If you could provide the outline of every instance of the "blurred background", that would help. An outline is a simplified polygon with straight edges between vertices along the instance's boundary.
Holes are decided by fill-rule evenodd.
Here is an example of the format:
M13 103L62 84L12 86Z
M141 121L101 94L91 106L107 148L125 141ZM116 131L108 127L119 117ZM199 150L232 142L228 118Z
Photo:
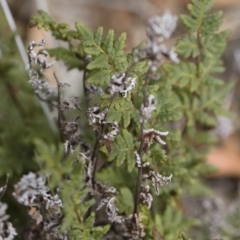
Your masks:
M206 178L205 181L211 188L214 193L214 198L209 199L187 198L184 200L185 210L187 214L196 216L202 211L210 212L215 220L212 224L217 225L222 216L233 210L235 205L240 205L240 0L216 0L214 10L222 10L226 19L221 30L231 29L231 33L226 50L223 57L225 63L226 71L220 77L227 82L234 82L235 86L234 90L222 103L231 113L231 118L221 117L218 118L218 126L213 133L219 137L219 143L207 157L207 161L218 169L216 173ZM36 14L38 9L44 10L53 18L58 22L69 23L73 28L76 21L80 21L94 30L101 25L106 30L111 28L115 30L116 36L123 32L127 32L127 44L126 51L139 44L139 42L145 39L145 27L146 23L151 16L161 14L168 9L173 14L179 15L186 12L187 0L88 0L71 0L67 1L61 0L7 0L9 6L15 22L17 26L17 31L20 35L26 47L30 41L39 41L42 39L47 39L47 48L62 46L62 43L53 39L50 33L45 32L36 28L29 28L28 24L31 15ZM67 79L74 86L72 94L81 91L79 80L82 74L75 70L68 72L60 61L55 68L62 80ZM6 20L4 11L0 8L1 22L0 41L2 41L5 33L11 33L10 29ZM182 36L185 31L179 20L177 29L169 42L170 46L174 44L178 38ZM203 209L196 208L199 204L200 201ZM50 84L54 85L50 77ZM2 4L6 0L0 0Z

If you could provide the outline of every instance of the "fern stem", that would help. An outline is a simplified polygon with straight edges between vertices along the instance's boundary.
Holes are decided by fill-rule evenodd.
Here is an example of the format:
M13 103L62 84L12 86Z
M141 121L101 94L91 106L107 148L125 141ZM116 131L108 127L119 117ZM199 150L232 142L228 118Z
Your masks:
M140 195L142 179L142 175L143 173L142 168L138 168L137 182L135 190L134 207L134 214L139 214L139 209ZM143 144L143 140L142 142L143 136L144 123L142 123L141 126L141 142L139 151L139 155L141 158L142 160Z
M97 138L95 143L92 155L91 160L93 164L92 180L92 186L94 190L95 183L96 181L95 182L96 174L97 164L99 152L99 145L101 138L101 137L103 133L103 128L102 126L101 132Z
M200 78L200 69L201 55L200 56L202 47L201 44L200 36L200 32L201 31L197 30L197 45L199 50L199 54L196 59L197 74L197 77Z
M89 96L89 92L87 90L87 86L86 82L87 78L87 71L86 66L87 68L87 63L85 59L84 63L83 76L83 86L85 98L86 103L86 107L88 110L89 106L89 99L90 101Z
M136 184L134 202L134 214L140 215L139 214L139 210L140 196L142 180L143 170L140 166L140 168L138 168L137 182ZM144 142L144 133L143 135L144 127L144 119L141 123L140 131L141 133L140 139L141 139L140 145L138 153L142 161ZM149 75L150 71L148 71L145 82L143 88L142 93L143 91L143 103L146 108L147 105L147 87L149 83L150 79L150 77Z
M60 137L62 142L64 142L64 135L62 131L62 127L63 113L61 109L61 93L60 88L59 81L57 77L55 72L54 71L54 76L57 84L58 98L57 97L58 103L58 125Z
M99 135L96 140L93 151L91 158L91 160L93 164L92 181L92 186L94 190L95 184L96 172L97 168L97 164L99 155L99 151L100 141L102 140L103 134L105 130L105 127L107 126L102 126L101 131ZM109 112L109 108L110 109L113 102L116 96L116 94L113 95L108 107L108 112L107 112L105 117L106 119Z

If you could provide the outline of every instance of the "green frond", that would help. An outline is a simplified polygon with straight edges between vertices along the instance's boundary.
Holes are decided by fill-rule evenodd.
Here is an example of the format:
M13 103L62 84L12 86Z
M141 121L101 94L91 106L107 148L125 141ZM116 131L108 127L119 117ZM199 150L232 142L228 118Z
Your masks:
M114 41L114 58L120 56L125 55L124 50L125 47L125 43L127 35L124 31L117 39L117 40Z
M102 54L100 54L94 58L87 66L88 71L89 70L102 69L106 69L110 70L111 68L111 64L110 66L106 59L104 55Z
M187 88L192 92L193 92L198 88L199 84L199 82L197 78L197 66L193 63L191 62L187 63L182 61L178 64L172 65L174 64L167 64L164 66L164 70L167 71L169 80L172 84L176 84L179 88Z
M185 58L187 58L191 57L195 58L200 55L200 51L197 44L196 39L196 38L193 34L189 34L189 36L184 37L178 40L175 46L175 49L177 53Z
M224 21L222 12L211 13L214 0L191 0L188 9L189 13L180 17L188 33L176 42L175 49L180 58L179 64L168 62L157 69L158 80L150 79L146 91L147 96L153 94L157 104L148 120L144 125L144 129L153 128L160 131L170 131L164 139L167 145L160 145L154 141L150 148L150 154L144 152L142 158L143 162L148 161L151 165L143 170L145 174L151 169L164 176L173 175L172 181L169 185L160 188L160 196L154 200L152 208L152 217L145 205L140 210L143 223L146 230L146 239L183 240L190 240L181 231L187 232L191 227L196 226L199 222L184 217L181 211L177 210L177 199L183 194L183 190L188 189L191 194L203 193L207 192L199 180L199 175L208 173L213 170L203 162L204 155L216 140L216 137L209 133L209 128L215 127L217 116L227 114L223 107L223 100L234 85L225 84L216 74L223 72L224 68L221 58L229 35L228 31L219 32L219 29ZM69 48L57 48L49 50L50 55L59 60L63 60L69 69L77 68L84 71L86 83L101 87L104 93L100 97L91 93L90 106L97 102L102 109L109 108L106 121L119 123L119 133L113 142L109 141L110 148L101 141L99 159L113 162L107 164L96 173L97 178L111 186L115 186L119 194L116 198L116 204L122 214L128 215L132 213L134 206L134 199L133 195L137 173L136 161L134 153L139 147L139 137L141 130L140 111L144 96L142 89L149 72L148 59L137 62L135 58L137 53L146 43L142 43L126 55L125 50L126 32L114 39L114 30L109 30L105 36L102 26L94 31L78 21L75 25L75 29L71 30L67 24L59 24L41 10L37 16L31 18L31 25L51 31L56 38L62 40L68 44ZM82 159L74 153L66 161L62 161L63 152L60 146L46 144L37 138L35 145L37 155L35 160L47 176L51 175L50 188L61 187L61 197L64 203L64 219L62 225L62 230L69 229L69 238L74 239L100 239L109 230L109 225L102 227L94 227L95 219L94 213L85 222L83 219L87 209L93 205L94 201L79 202L87 192L88 187L84 186ZM110 95L108 89L112 76L120 72L126 73L126 77L136 77L136 85L126 97L120 94ZM5 153L0 149L0 155L6 157ZM70 180L65 176L72 176ZM103 130L108 131L110 127Z
M103 51L105 51L110 57L111 58L113 54L114 40L114 32L111 28L111 30L109 30L105 38L102 43L102 47Z
M200 31L202 24L203 26L204 19L205 21L207 20L203 18L207 16L208 15L206 15L212 6L214 1L213 0L207 1L209 0L192 0L190 4L188 4L188 8L190 15L191 16L185 15L181 15L180 17L183 23L187 28L190 32Z
M109 161L111 161L115 160L116 164L117 167L121 166L126 161L127 169L130 173L133 169L135 165L135 158L134 153L135 147L134 140L131 133L129 132L125 129L123 129L116 139L117 140L113 143L113 147L112 151L109 156Z
M84 63L82 59L78 58L76 54L73 52L65 48L61 47L56 47L58 48L53 48L48 50L49 55L53 57L55 57L56 60L63 60L69 71L70 70L76 68L80 70L82 70L84 66Z
M103 31L103 27L99 27L96 31L94 35L94 40L97 46L100 46L102 41Z
M220 11L219 12L211 14L206 14L203 19L203 22L200 29L201 33L205 35L212 35L212 33L218 30L222 24L224 20L223 17L223 13L224 12Z
M38 29L44 28L47 31L51 31L52 35L57 39L65 41L69 41L73 39L78 39L78 34L76 31L72 30L71 30L69 25L65 23L58 23L54 20L45 12L41 10L39 10L38 13L40 15L36 16L32 16L30 20L30 27L38 26Z
M124 212L126 215L130 215L131 214L133 210L134 198L132 191L129 188L125 187L121 187L119 193L120 193L117 199L117 205L119 209L120 212Z
M122 33L114 42L114 46L113 55L112 57L114 65L116 70L120 72L121 71L125 72L128 66L127 58L124 51L126 38L126 33Z
M132 102L130 101L131 97L129 94L126 98L124 98L120 95L115 97L111 105L107 118L108 121L115 121L119 123L121 120L124 128L127 128L130 123L131 119L132 111L133 113L134 109ZM108 107L110 98L112 97L110 95L101 96L103 100L101 105L103 109L104 108Z
M84 51L86 55L97 56L101 53L101 51L98 47L94 46L90 46L92 47L86 47L85 46Z
M98 86L102 86L109 83L110 79L112 75L113 74L111 70L107 69L102 69L100 70L95 70L90 72L88 76L87 81L88 84L92 84Z
M76 22L75 25L76 29L79 34L80 38L83 43L84 47L93 46L95 45L94 38L94 36L92 30L83 24L79 22Z

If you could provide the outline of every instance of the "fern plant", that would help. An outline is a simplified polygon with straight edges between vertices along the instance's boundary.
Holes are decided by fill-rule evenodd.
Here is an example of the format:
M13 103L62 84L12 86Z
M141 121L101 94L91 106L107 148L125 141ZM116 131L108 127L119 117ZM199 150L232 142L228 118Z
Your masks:
M50 31L55 38L68 43L68 48L58 48L38 51L35 49L45 46L45 41L31 42L28 48L29 63L27 67L31 84L40 99L47 102L50 108L58 108L58 125L61 144L47 143L40 138L34 138L36 156L35 160L39 167L39 173L24 175L19 183L15 185L14 195L18 202L29 207L29 214L32 219L32 226L26 233L25 239L154 239L174 240L188 239L181 231L188 232L193 226L201 224L195 219L187 219L181 209L181 196L187 189L192 194L204 194L208 192L201 182L200 176L213 170L204 163L204 157L209 148L216 140L209 131L216 125L216 117L225 113L222 107L222 101L232 87L226 84L214 74L224 71L221 59L229 32L217 32L223 21L221 12L209 13L214 1L204 0L192 0L188 7L189 15L182 15L181 19L187 31L186 35L177 41L175 47L169 50L164 43L171 35L177 24L177 18L168 12L150 19L147 26L147 38L128 54L124 52L126 32L115 38L114 31L110 29L105 35L101 26L95 32L77 21L74 31L66 24L56 22L43 11L39 11L39 15L32 17L30 25ZM83 82L84 96L80 102L79 96L63 99L63 92L68 83L62 83L61 75L54 74L57 86L57 95L47 87L44 75L45 69L54 65L48 61L48 54L65 63L68 69L76 68L84 72Z

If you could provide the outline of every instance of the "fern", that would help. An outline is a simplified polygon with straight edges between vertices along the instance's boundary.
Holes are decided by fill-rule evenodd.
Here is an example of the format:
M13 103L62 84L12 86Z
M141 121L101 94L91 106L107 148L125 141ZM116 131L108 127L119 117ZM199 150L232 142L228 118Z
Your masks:
M167 12L163 16L150 18L147 28L147 39L129 53L125 53L126 32L115 37L114 30L105 31L100 26L95 32L82 23L76 22L74 30L68 24L58 23L44 12L39 10L38 15L31 18L30 25L50 31L55 38L68 44L66 48L61 47L48 50L50 55L64 62L68 69L77 69L83 72L84 101L80 102L83 114L78 112L80 109L78 96L62 100L62 88L68 84L61 83L55 73L58 90L57 99L53 96L46 102L53 108L57 106L58 112L58 122L61 144L57 135L50 139L43 123L36 112L30 124L26 120L31 111L25 107L18 106L19 116L9 111L9 119L17 116L27 127L19 133L14 127L10 134L1 134L0 161L2 169L0 176L4 176L4 171L23 173L29 169L38 171L46 177L46 194L50 200L56 196L64 203L53 207L58 210L57 225L48 232L43 228L44 222L39 228L46 239L50 232L71 239L101 239L105 237L135 239L191 240L181 232L189 233L192 228L199 225L199 221L185 217L179 206L182 195L187 191L191 194L209 194L199 177L213 170L204 163L204 157L209 148L216 142L216 138L208 131L216 126L216 117L227 113L222 106L223 99L234 85L224 83L218 76L224 69L221 56L225 48L229 31L218 31L223 21L222 12L213 13L210 11L213 5L213 0L192 0L188 7L189 14L180 16L187 33L178 40L174 48L169 50L163 46L163 41L168 39L176 26L176 17ZM16 162L15 167L10 166L17 156L7 149L14 137L19 144L19 148L34 149L35 157L33 162L33 150L19 156L24 159L29 157L33 163L26 167L25 160ZM9 80L16 77L14 62L0 59L0 69L4 79L3 83L8 87ZM55 213L44 207L44 196L38 198L37 212L44 220L48 219L49 213ZM29 59L33 58L38 65L39 55L48 55L44 51L34 55L34 46L44 46L43 41L39 43L32 42L28 49ZM28 71L32 82L38 76L38 83L42 81L44 69L52 65L39 64L41 75L33 75L34 69L29 63ZM28 140L21 142L17 136L25 134ZM77 117L70 119L76 113L81 115L81 120ZM5 129L7 125L1 122L1 129Z
M171 64L166 64L163 68L166 74L166 78L170 80L173 86L173 91L176 98L180 105L181 114L186 120L186 124L184 128L185 135L182 135L183 143L188 139L186 143L190 140L193 147L189 146L192 152L189 159L194 159L196 155L196 147L201 145L201 147L205 146L207 151L207 143L214 143L214 139L203 127L209 127L211 128L216 126L216 116L224 113L222 106L221 100L231 89L233 85L226 84L214 75L212 75L223 71L224 69L220 58L226 45L226 41L229 34L229 31L217 32L223 21L222 12L214 13L210 13L209 11L214 1L197 1L193 0L188 6L190 15L181 15L181 19L187 30L187 35L177 41L176 50L181 58L181 62L177 65ZM210 19L215 20L209 24Z
M211 170L202 161L203 154L198 154L196 147L204 144L207 150L207 145L215 140L200 126L214 127L216 123L216 116L223 113L221 100L233 86L227 86L213 74L224 71L220 58L226 44L228 32L216 32L222 23L222 13L209 13L214 1L194 0L188 5L189 15L182 15L181 19L189 34L178 40L175 48L181 59L179 64L168 63L163 65L158 71L159 76L157 84L150 78L146 93L153 95L159 105L153 113L150 121L146 122L146 128L163 129L166 123L174 125L175 121L184 119L181 131L172 130L167 138L168 149L153 143L150 155L143 154L143 161L151 163L165 175L173 174L174 178L173 184L160 190L159 207L152 208L157 212L169 206L167 202L171 197L171 192L182 195L182 189L198 184L200 189L201 184L196 178L199 174L203 174ZM104 157L113 162L114 166L132 171L132 179L136 178L134 152L138 145L136 141L139 137L140 125L138 112L144 97L142 91L149 69L146 59L135 62L136 53L147 46L143 43L126 56L124 50L126 36L124 32L114 41L114 30L109 30L103 39L103 30L100 26L95 32L82 24L77 22L75 26L79 41L78 49L75 53L81 61L85 62L86 83L101 87L105 92L101 97L101 109L109 109L106 119L110 122L115 122L119 124L121 130L115 141L108 146L102 145L100 149ZM126 97L117 94L112 96L107 90L114 76L120 72L125 73L130 77L136 78L136 85ZM173 209L168 208L163 223L172 223ZM132 196L130 192L132 187L121 189L121 195ZM124 209L123 198L119 203L123 212L131 212L132 205ZM176 238L176 233L169 231L169 239ZM160 229L161 234L168 236L166 229ZM61 58L67 63L67 54ZM114 182L110 175L107 181ZM179 235L178 239L185 239L183 235ZM69 48L70 54L72 50L77 48ZM191 138L192 145L188 145ZM90 54L90 60L86 60Z

